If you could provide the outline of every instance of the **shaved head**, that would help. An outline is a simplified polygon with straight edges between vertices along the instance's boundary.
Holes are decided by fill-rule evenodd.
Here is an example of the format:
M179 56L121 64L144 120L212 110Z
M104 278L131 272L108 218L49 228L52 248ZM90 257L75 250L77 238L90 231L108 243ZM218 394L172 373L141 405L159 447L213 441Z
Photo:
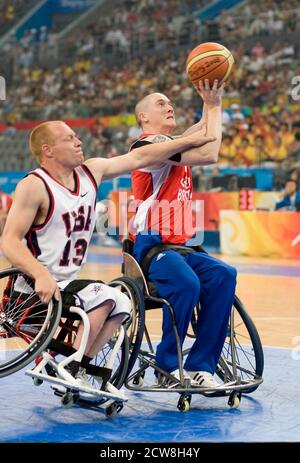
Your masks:
M135 110L135 114L137 122L144 132L149 133L155 133L170 134L176 127L175 113L173 105L169 98L162 93L154 92L141 99L137 104Z
M160 93L155 92L148 95L147 95L138 102L135 108L135 115L137 122L138 126L142 126L141 113L147 112L151 103L153 103L157 97L169 100L166 96Z

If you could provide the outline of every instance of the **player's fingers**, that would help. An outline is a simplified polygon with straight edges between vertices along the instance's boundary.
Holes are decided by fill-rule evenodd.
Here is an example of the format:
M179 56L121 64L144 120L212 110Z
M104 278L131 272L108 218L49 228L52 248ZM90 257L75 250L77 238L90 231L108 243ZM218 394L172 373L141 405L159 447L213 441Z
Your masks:
M200 145L198 146L201 146L205 144L216 140L216 137L210 136L203 136L200 141Z
M50 301L51 297L51 294L47 292L41 291L37 291L37 293L42 303L46 304Z
M60 293L59 288L57 288L54 294L54 299L55 297L56 301L59 301L60 297Z
M199 128L200 133L204 135L206 134L207 130L207 125L205 122L201 124Z
M215 79L213 85L212 90L216 91L218 88L218 81L219 83L218 79Z
M220 86L218 90L220 94L222 91L223 93L224 87L225 89L226 84L224 81Z
M210 87L209 80L207 79L204 80L205 86L205 90L210 90Z
M204 91L204 85L202 80L200 80L198 84L198 88L201 93Z

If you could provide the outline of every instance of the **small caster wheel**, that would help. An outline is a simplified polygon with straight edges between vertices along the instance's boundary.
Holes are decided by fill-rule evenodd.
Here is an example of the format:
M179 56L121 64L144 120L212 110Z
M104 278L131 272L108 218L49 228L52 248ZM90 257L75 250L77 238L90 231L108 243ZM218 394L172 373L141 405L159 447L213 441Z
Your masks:
M112 418L116 416L123 408L123 403L121 402L116 402L118 401L114 402L105 409L105 414L107 418Z
M186 412L189 411L190 407L191 399L191 394L184 394L180 396L177 406L178 410L182 412Z
M61 403L63 407L67 409L72 407L74 404L74 397L72 392L67 392L62 396L61 401Z
M142 387L144 382L144 375L139 375L141 376L136 376L133 380L133 384L137 386Z
M33 384L36 386L41 386L39 385L43 384L43 380L39 378L35 377L33 379Z
M231 393L229 397L228 404L232 409L238 409L240 405L241 399L241 394L233 393Z

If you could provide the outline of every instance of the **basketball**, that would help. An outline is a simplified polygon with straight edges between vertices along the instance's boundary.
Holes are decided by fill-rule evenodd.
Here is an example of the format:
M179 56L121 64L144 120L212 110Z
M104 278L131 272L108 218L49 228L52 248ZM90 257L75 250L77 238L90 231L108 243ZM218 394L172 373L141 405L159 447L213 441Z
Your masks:
M227 81L233 70L234 59L231 53L227 48L220 44L211 42L203 43L194 48L189 54L186 63L186 71L189 79L194 85L198 85L198 82L203 79L208 79L211 87L215 79L217 78L220 84Z

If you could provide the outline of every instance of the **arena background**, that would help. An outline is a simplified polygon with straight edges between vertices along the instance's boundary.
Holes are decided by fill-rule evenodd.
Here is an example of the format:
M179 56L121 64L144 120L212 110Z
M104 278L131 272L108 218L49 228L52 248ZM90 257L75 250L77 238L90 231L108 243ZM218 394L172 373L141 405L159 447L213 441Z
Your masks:
M258 329L265 347L266 367L263 384L253 396L243 399L240 410L229 410L225 402L199 397L188 414L182 415L177 411L173 396L128 393L130 400L118 418L109 422L98 412L76 408L64 411L46 384L37 390L23 371L0 380L0 392L5 399L0 406L0 442L300 442L299 350L300 342L300 206L275 211L276 203L281 197L287 179L294 178L300 191L300 51L299 47L300 9L298 0L249 1L143 0L43 0L2 0L0 6L0 229L2 231L16 184L28 171L36 167L28 149L28 134L35 125L44 120L64 119L81 135L86 158L94 156L110 157L125 153L139 134L133 114L136 101L153 90L165 93L175 104L179 133L200 119L202 109L200 100L185 74L185 60L190 50L200 42L213 41L221 43L231 50L236 62L235 72L225 91L223 110L223 140L217 165L205 168L193 167L195 198L204 200L204 245L207 250L236 266L239 272L238 291ZM118 211L120 190L129 204L131 197L130 175L102 182L97 200L112 207L107 214L109 227L105 232L96 230L83 275L107 281L121 274L121 240L119 215L112 213L113 204ZM151 321L153 339L160 337L160 314L156 313ZM9 265L0 254L1 269ZM99 204L99 218L105 213Z

